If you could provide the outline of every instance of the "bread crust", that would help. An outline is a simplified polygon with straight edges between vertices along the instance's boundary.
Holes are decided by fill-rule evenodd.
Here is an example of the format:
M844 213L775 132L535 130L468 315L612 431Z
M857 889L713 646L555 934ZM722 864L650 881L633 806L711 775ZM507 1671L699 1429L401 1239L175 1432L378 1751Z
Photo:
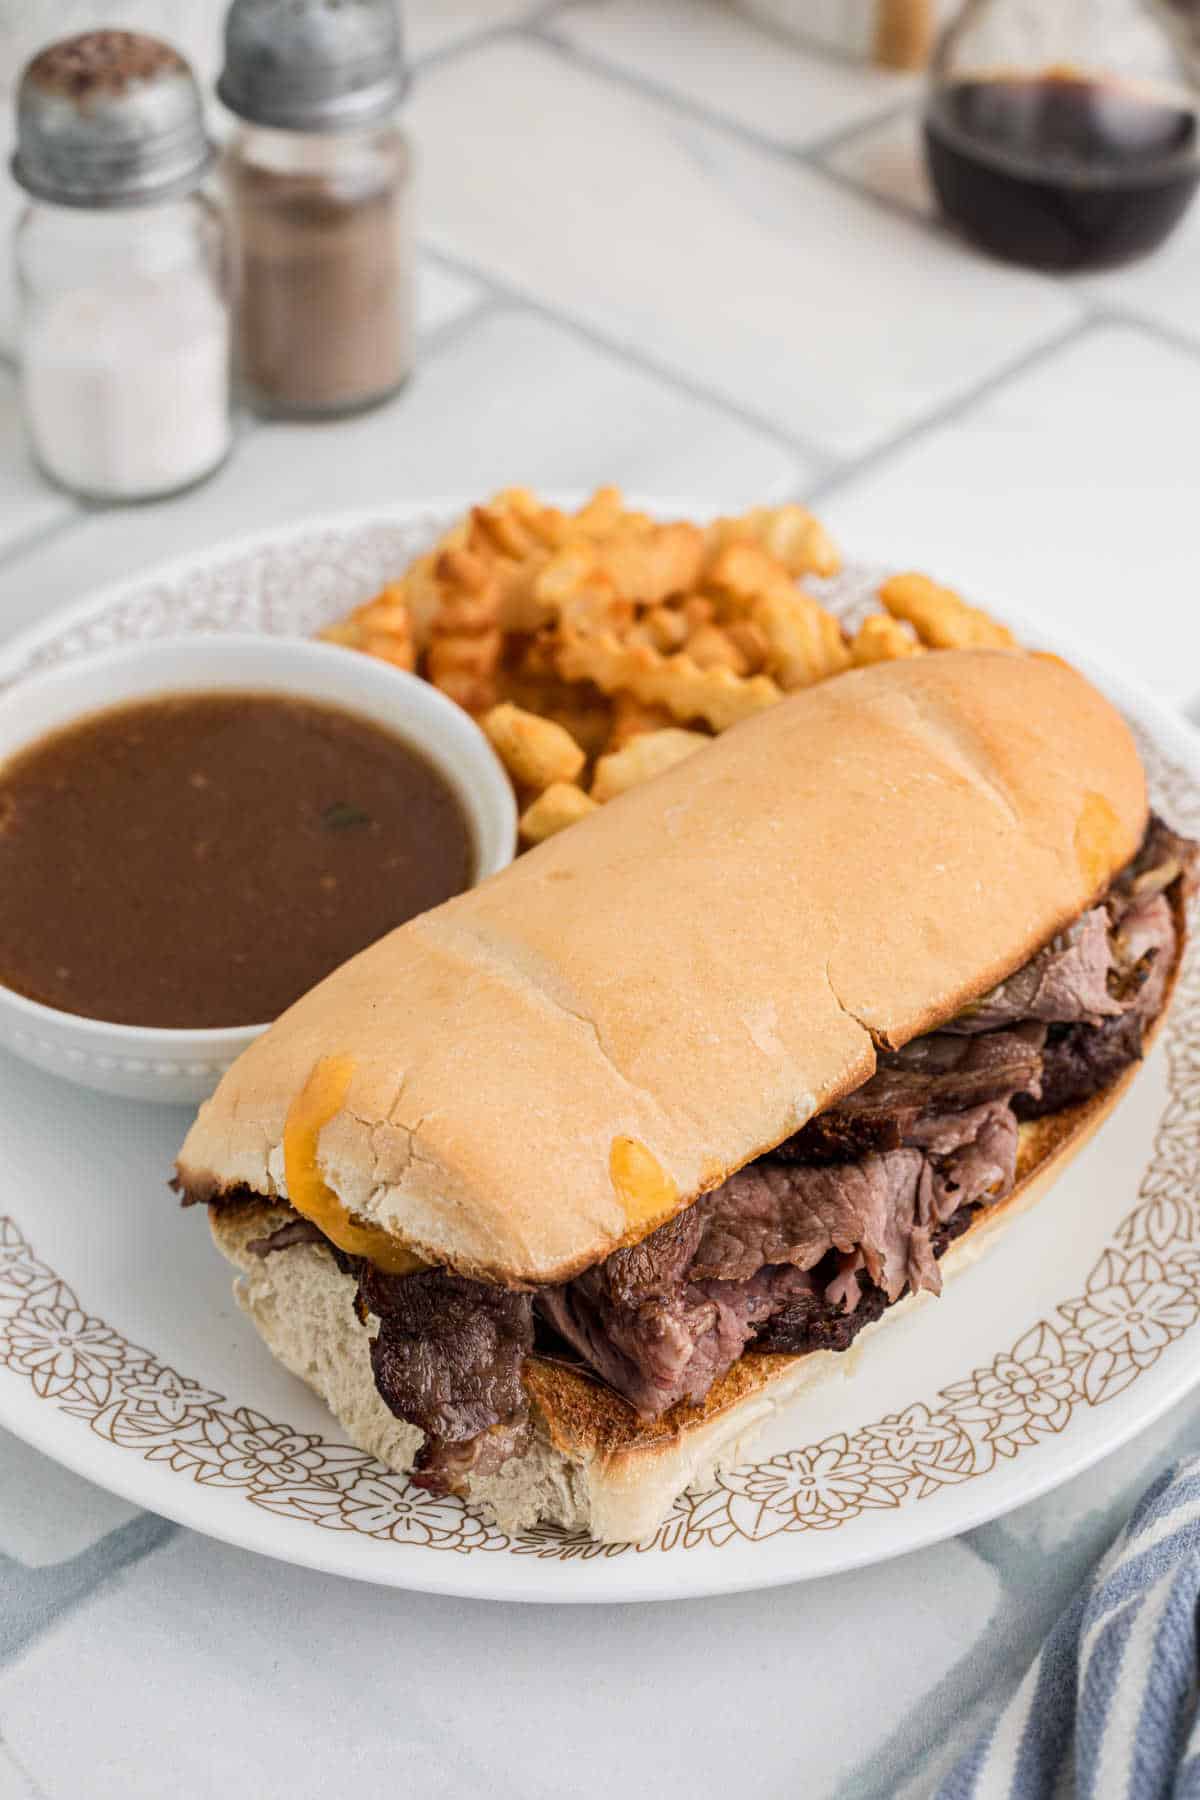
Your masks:
M1014 969L1093 900L1137 849L1148 817L1144 778L1132 737L1117 713L1080 675L1054 658L995 651L941 653L855 672L802 693L738 727L681 766L617 800L484 884L389 935L308 994L240 1058L196 1120L178 1159L184 1190L201 1200L241 1186L271 1198L287 1196L281 1144L289 1105L320 1058L335 1052L354 1061L349 1094L320 1137L322 1176L347 1207L429 1261L510 1286L565 1279L646 1233L871 1076L877 1045L898 1045L942 1022ZM614 1145L631 1141L655 1176L641 1191L614 1179Z
M643 1422L620 1397L573 1365L534 1357L526 1362L525 1383L535 1427L532 1443L495 1476L472 1484L471 1501L513 1532L545 1519L607 1542L637 1542L653 1534L681 1492L742 1459L754 1438L779 1409L819 1383L851 1376L885 1324L933 1296L909 1294L885 1310L844 1353L821 1351L799 1356L746 1354L713 1387L700 1407L681 1404L656 1421ZM265 1201L232 1208L210 1207L211 1232L219 1249L240 1272L234 1291L270 1349L330 1406L355 1443L403 1474L410 1470L423 1434L393 1417L376 1391L365 1331L354 1310L355 1277L341 1273L325 1246L307 1245L260 1257L247 1246L283 1217L276 1204ZM943 1282L974 1262L1002 1231L1037 1202L1106 1120L1140 1070L1135 1063L1104 1091L1078 1105L1021 1125L1016 1185L1009 1196L979 1214L939 1261ZM1179 949L1161 1014L1147 1038L1152 1043L1171 1002L1186 941L1185 911L1175 895Z

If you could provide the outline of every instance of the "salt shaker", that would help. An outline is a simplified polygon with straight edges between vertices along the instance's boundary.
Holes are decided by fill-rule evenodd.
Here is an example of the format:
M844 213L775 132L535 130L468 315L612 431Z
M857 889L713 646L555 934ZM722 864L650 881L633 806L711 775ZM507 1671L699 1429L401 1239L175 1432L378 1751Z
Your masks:
M222 462L230 446L230 357L232 330L228 255L220 213L199 190L215 155L205 129L201 95L187 64L172 47L153 36L106 29L64 39L43 50L26 67L19 86L13 175L32 199L15 228L14 253L19 299L22 404L35 459L53 481L80 496L98 501L133 501L173 493L205 477Z
M225 168L238 256L240 376L249 403L270 416L309 417L347 413L382 401L404 382L412 366L411 153L394 117L406 82L396 0L235 0L226 17L224 67L217 87L221 100L245 123L228 150Z

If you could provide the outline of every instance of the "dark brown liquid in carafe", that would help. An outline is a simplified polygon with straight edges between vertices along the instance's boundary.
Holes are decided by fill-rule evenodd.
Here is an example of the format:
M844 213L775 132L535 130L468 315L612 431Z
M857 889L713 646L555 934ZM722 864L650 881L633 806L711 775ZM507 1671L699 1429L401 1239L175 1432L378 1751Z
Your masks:
M1189 108L1121 83L1052 72L1039 76L999 76L951 83L935 96L926 118L925 134L930 173L945 215L976 244L1007 259L1049 270L1080 270L1121 264L1157 248L1183 216L1200 182L1196 116Z

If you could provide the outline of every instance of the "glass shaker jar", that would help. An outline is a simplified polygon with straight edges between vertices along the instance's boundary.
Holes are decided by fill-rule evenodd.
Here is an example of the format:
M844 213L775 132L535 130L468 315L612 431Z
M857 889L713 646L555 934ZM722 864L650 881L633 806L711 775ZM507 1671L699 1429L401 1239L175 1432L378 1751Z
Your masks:
M945 217L974 243L1007 259L1054 271L1086 270L1128 262L1156 248L1179 223L1200 184L1200 126L1198 104L1179 57L1177 34L1148 0L968 0L935 54L925 124L926 153L931 177Z
M239 269L238 365L246 397L258 410L272 416L319 417L359 410L392 395L412 370L413 258L410 196L412 158L394 116L406 82L395 0L234 0L226 18L225 65L217 87L224 104L245 122L224 162Z
M220 214L198 190L215 154L205 132L201 96L187 64L167 43L138 33L101 30L61 41L42 51L26 68L19 88L14 176L32 199L17 224L14 247L20 310L20 384L23 410L34 457L50 479L81 497L108 502L154 498L185 488L215 470L229 450L231 312L228 257Z

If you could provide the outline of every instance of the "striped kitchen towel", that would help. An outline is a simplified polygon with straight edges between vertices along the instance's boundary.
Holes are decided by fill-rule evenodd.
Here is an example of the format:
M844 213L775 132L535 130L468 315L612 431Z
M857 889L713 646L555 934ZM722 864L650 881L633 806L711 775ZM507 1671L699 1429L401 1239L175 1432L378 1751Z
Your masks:
M1200 1597L1200 1458L1170 1468L1151 1486L1087 1586L1057 1624L1010 1703L943 1784L938 1800L1059 1800L1063 1796L1117 1800L1200 1800L1200 1665L1197 1608Z

